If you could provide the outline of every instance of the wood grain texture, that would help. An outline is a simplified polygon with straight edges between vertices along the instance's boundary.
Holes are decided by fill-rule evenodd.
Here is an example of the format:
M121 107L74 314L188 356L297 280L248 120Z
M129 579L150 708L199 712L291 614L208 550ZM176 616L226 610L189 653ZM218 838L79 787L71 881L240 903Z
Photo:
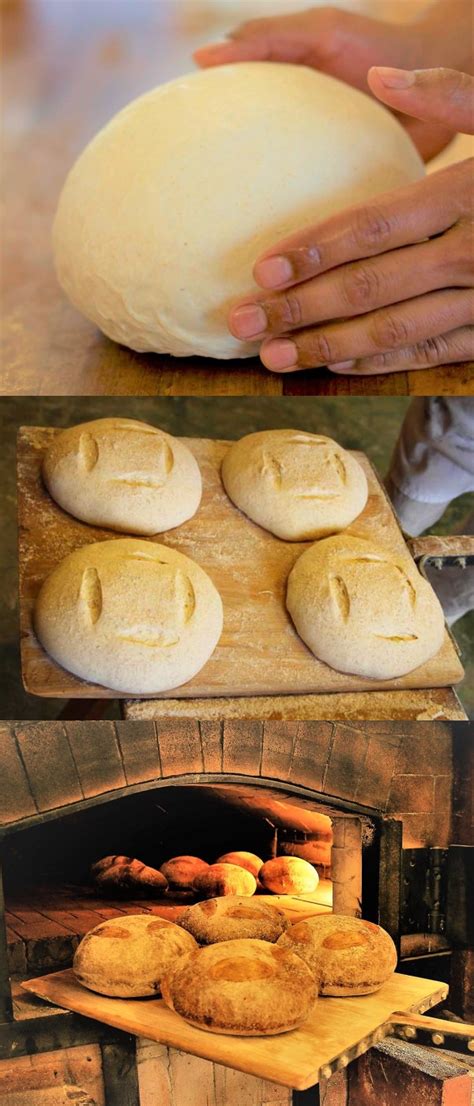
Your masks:
M223 490L219 468L229 443L204 439L185 439L200 465L203 479L203 499L196 516L178 528L156 539L192 557L207 571L220 592L224 607L224 630L215 652L201 671L179 690L179 698L353 691L447 686L461 679L464 673L453 643L447 631L440 653L412 672L391 682L370 680L337 672L316 659L298 637L285 608L286 579L299 554L312 543L283 542L249 521L234 507ZM63 512L48 495L41 479L41 465L45 450L58 431L52 428L22 428L18 444L18 484L20 567L20 614L22 669L25 688L31 693L46 696L76 698L131 698L125 695L79 679L58 666L41 648L33 631L33 611L36 596L45 577L70 552L92 542L117 538L118 534L82 523ZM365 470L370 487L367 506L347 532L371 539L395 552L406 554L406 546L388 499L365 454L355 454ZM156 698L170 698L168 692Z
M258 1038L233 1037L202 1031L191 1026L157 999L137 1000L110 999L88 991L76 981L72 971L66 971L27 981L21 986L48 1001L126 1031L257 1076L296 1089L304 1089L319 1083L321 1070L345 1054L362 1054L390 1031L390 1016L396 1012L421 1013L447 996L448 987L442 983L396 974L375 994L353 998L320 998L316 1003L313 1012L301 1028L276 1037Z
M266 372L257 360L221 362L200 358L175 359L165 356L138 354L106 339L66 301L54 276L50 243L51 225L59 193L68 170L86 143L124 104L150 88L193 69L192 49L215 36L214 11L204 0L148 0L115 4L108 0L33 0L2 5L4 71L3 90L6 106L3 134L5 180L3 292L4 346L0 369L0 393L11 395L277 395L472 394L474 365L457 365L371 377L340 376L324 370L283 376Z

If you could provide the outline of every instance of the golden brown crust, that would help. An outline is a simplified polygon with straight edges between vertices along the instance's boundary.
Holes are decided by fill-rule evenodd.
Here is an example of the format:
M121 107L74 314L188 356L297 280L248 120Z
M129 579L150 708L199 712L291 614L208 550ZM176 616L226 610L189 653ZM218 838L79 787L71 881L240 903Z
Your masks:
M379 926L361 919L339 915L325 915L311 918L297 923L289 928L278 941L278 946L293 950L304 960L319 980L321 994L335 996L362 995L374 992L393 974L398 961L395 946L389 934Z
M300 858L289 856L279 856L265 863L261 869L259 878L264 888L278 894L297 894L312 893L316 888L319 881L318 874L312 865Z
M199 949L165 974L162 984L162 993L165 1003L192 1024L209 1031L237 1035L270 1035L289 1031L301 1024L307 1017L317 996L316 982L310 970L298 956L266 941L239 939L215 944Z
M250 872L240 866L227 863L217 863L210 866L194 880L193 886L196 894L205 898L213 898L230 895L251 896L255 893L257 885L256 880Z
M252 938L275 942L288 927L288 923L284 914L280 909L257 898L229 896L205 900L186 909L181 916L180 923L201 944L208 944L240 938Z
M205 872L209 866L206 862L199 858L191 855L182 855L171 858L160 866L160 870L167 880L171 889L186 890L192 890L194 879L199 875Z
M228 852L218 857L216 863L230 863L242 867L251 873L257 881L259 872L263 865L263 861L257 854L242 850Z
M164 972L196 949L196 943L191 935L174 923L159 917L147 914L137 914L112 919L99 925L87 933L79 945L74 956L73 969L78 981L91 990L108 996L125 997L142 997L159 993L161 978Z

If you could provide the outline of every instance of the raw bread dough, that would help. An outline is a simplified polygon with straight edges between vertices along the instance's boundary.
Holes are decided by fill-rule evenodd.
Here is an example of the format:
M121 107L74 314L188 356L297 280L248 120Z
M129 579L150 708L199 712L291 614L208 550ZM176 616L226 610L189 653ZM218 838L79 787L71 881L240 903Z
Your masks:
M176 527L194 515L200 503L202 488L199 466L189 449L182 443L162 430L132 419L103 418L69 428L56 436L46 453L43 463L43 478L53 499L70 514L88 523L130 533L152 535Z
M436 654L442 645L444 634L444 618L441 606L430 584L421 576L408 556L396 555L363 539L346 534L318 541L301 555L290 573L287 590L287 607L300 636L317 657L339 671L382 680L388 680L408 673Z
M230 335L226 322L231 303L253 292L252 268L259 254L290 233L378 193L407 184L423 176L422 161L403 127L386 108L356 89L307 67L265 62L250 62L193 73L152 90L125 107L88 145L69 174L60 199L54 229L54 250L59 281L72 302L110 337L139 351L158 351L180 356L199 354L220 359L255 355L259 343L242 343Z
M358 462L331 438L295 430L268 430L247 435L231 446L222 463L222 477L225 489L233 502L255 522L282 539L297 541L320 537L342 530L358 516L365 506L368 496L367 477Z
M277 946L293 951L303 959L318 980L320 994L332 996L362 995L377 991L392 975L397 965L397 954L393 940L382 927L359 918L340 915L325 915L312 917L290 926L277 942Z
M72 553L59 563L43 584L36 602L34 617L36 633L45 650L62 666L82 678L130 694L152 694L178 687L189 680L202 668L213 652L221 634L223 618L221 598L207 574L190 558L161 544L135 539L118 539L88 545Z

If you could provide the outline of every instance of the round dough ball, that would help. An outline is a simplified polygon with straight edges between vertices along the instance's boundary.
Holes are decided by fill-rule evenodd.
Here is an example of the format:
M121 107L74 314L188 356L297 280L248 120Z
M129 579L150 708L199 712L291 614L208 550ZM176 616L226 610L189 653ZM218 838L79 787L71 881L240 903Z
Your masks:
M394 973L397 963L397 955L394 943L388 933L379 926L361 919L336 915L320 915L297 923L289 927L278 941L278 947L286 948L298 954L306 963L319 981L320 994L334 996L361 995L375 992Z
M52 497L65 511L87 523L130 533L153 535L178 526L194 515L200 503L202 488L200 471L194 456L184 444L163 431L133 419L105 418L71 427L58 434L46 452L42 469L44 481Z
M345 535L326 539L317 543L302 554L289 575L286 604L299 635L317 658L339 671L381 680L389 680L412 671L438 652L444 639L444 618L441 606L430 584L421 576L408 556L395 554L363 539Z
M258 898L251 898L239 896L230 896L208 899L189 907L181 914L180 923L201 944L207 944L239 938L253 938L275 942L286 929L288 925L285 915L280 909Z
M237 939L217 943L199 949L184 961L170 970L162 980L162 993L165 1003L193 1025L212 1032L249 1036L268 1035L286 1032L297 1027L306 1020L317 997L316 979L300 957L269 942L258 940Z
M249 434L232 445L222 462L222 479L229 498L251 519L280 538L291 541L300 541L321 537L345 529L360 513L367 503L368 489L365 473L356 460L332 439L296 430L272 430Z
M185 890L192 889L194 880L198 876L208 870L210 864L197 857L189 855L183 855L174 857L161 865L160 870L172 889Z
M205 898L213 898L217 896L237 895L246 897L255 894L257 883L255 877L248 871L240 866L227 863L216 863L209 866L207 870L195 878L193 885L195 892Z
M127 998L154 995L159 991L163 973L197 948L194 938L179 926L162 918L147 914L121 916L105 921L87 933L76 949L73 964L74 973L79 982L89 989L105 995Z
M159 544L135 539L119 539L92 544L75 551L60 562L44 582L37 598L34 613L35 630L42 646L60 665L81 678L130 694L152 694L178 687L192 678L204 665L212 654L221 634L223 618L221 598L209 577L194 561L179 552Z
M260 880L264 888L278 894L292 894L296 895L315 892L320 880L317 871L307 861L297 857L289 856L279 856L266 862L260 872Z
M285 236L353 204L423 177L423 163L403 127L385 107L351 86L307 67L264 62L250 62L199 71L154 89L127 105L101 130L80 156L64 184L54 225L54 252L59 282L73 303L111 338L140 351L227 358L254 356L260 342L239 342L229 332L227 318L232 302L253 293L252 269L258 255Z
M228 863L242 867L248 871L258 880L258 874L263 865L263 860L255 854L243 850L239 850L226 853L218 857L216 863Z

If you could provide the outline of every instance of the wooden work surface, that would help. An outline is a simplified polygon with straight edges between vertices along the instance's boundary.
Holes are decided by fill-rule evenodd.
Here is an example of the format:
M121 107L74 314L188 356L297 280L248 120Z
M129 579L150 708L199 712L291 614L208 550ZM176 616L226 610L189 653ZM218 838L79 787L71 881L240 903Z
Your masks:
M160 999L127 1000L106 998L87 990L76 981L72 969L23 982L23 988L52 1003L138 1036L150 1039L293 1089L303 1090L318 1083L323 1069L335 1064L339 1057L352 1058L363 1053L391 1031L390 1017L397 1012L415 1013L422 1012L446 997L448 987L442 983L396 974L375 994L353 998L319 998L307 1022L299 1029L272 1037L235 1037L206 1032L189 1025Z
M108 340L67 302L54 277L50 241L52 220L65 175L84 146L118 109L142 92L193 69L192 49L219 35L215 5L202 0L124 0L119 4L106 0L16 0L2 6L3 37L4 161L3 291L4 347L0 370L0 393L11 395L299 395L303 394L342 395L465 395L473 393L473 366L467 364L365 377L330 374L326 369L287 375L270 374L256 360L224 362L195 358L181 359L135 353Z
M316 659L298 636L285 609L286 578L298 557L312 542L284 542L249 521L227 498L220 477L220 465L229 443L204 439L184 439L199 463L203 480L203 499L195 518L156 539L192 557L207 571L221 594L224 608L224 630L211 659L193 679L179 689L180 698L239 695L260 695L444 686L457 682L464 674L453 643L447 631L440 653L412 672L388 683L337 672ZM59 430L51 428L23 428L19 433L18 480L20 559L20 603L22 668L25 687L31 693L46 696L76 698L127 698L131 697L84 681L63 670L43 651L33 632L32 617L35 598L44 579L67 554L91 542L117 539L117 533L89 526L67 515L53 502L41 480L41 465L45 450ZM365 454L356 453L370 483L367 507L347 531L376 541L395 553L409 555L388 498ZM170 698L169 691L158 698Z

